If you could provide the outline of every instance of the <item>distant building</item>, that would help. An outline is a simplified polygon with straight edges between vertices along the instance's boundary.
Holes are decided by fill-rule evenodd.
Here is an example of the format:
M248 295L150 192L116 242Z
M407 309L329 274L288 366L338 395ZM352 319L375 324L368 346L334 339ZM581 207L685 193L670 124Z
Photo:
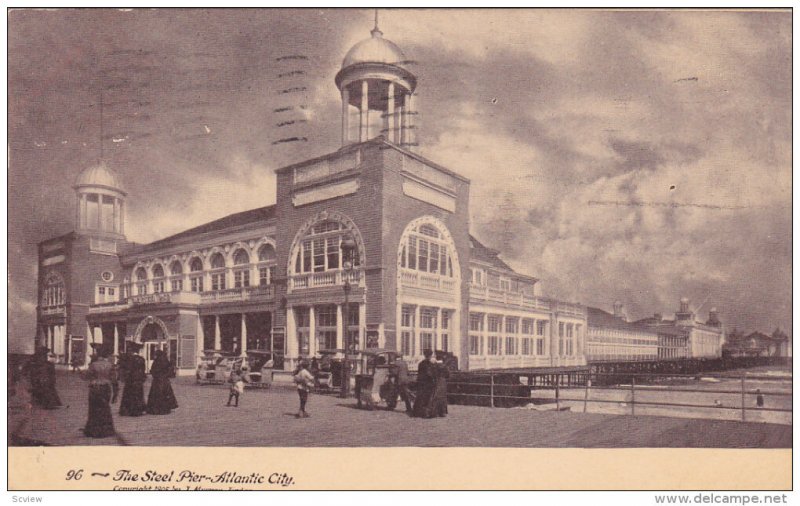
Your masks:
M685 352L686 358L714 358L722 356L722 345L724 341L724 331L715 308L710 310L708 320L704 323L698 322L694 312L690 308L688 298L681 298L679 309L673 320L665 319L659 314L652 317L639 320L635 323L648 326L658 332L662 344L660 355L668 359L672 353L678 357Z
M660 337L657 331L647 326L628 322L622 304L618 302L614 304L614 315L598 308L587 307L587 319L588 331L586 341L586 353L588 362L613 361L649 361L656 360L659 356L659 341Z
M786 357L791 357L791 342L787 335L777 329L771 336L757 331L744 336L740 334L731 334L728 340L723 347L725 353L731 356Z
M405 55L376 28L348 52L335 79L342 98L342 147L335 152L278 169L276 204L231 215L145 245L127 242L124 232L127 193L113 170L101 163L82 172L77 179L76 231L39 243L39 300L36 342L50 346L63 362L86 360L91 342L101 342L120 354L127 338L144 344L143 354L148 364L157 350L165 350L183 373L191 373L205 350L219 350L242 355L253 348L273 352L278 367L292 368L299 359L333 348L391 348L417 362L428 348L454 352L462 369L584 365L586 316L583 306L535 296L536 279L517 273L469 233L469 180L409 150L417 143L413 99L417 79L407 67Z

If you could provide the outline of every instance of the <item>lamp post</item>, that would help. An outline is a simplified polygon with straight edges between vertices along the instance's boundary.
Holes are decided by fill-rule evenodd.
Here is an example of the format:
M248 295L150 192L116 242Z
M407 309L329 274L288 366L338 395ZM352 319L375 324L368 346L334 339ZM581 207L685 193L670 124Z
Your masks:
M349 294L351 289L350 280L350 274L353 269L353 263L352 258L356 245L355 241L350 237L343 238L340 246L342 254L342 261L344 281L343 285L344 295L344 307L342 327L344 332L343 339L345 352L342 368L342 373L340 397L345 398L349 395L350 371L350 365L349 354L351 350L351 344L348 330L349 316Z

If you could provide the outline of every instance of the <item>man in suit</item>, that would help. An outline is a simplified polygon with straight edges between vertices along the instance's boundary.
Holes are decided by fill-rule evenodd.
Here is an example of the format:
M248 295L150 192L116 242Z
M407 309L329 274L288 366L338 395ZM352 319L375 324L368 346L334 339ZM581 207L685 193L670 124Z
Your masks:
M394 365L399 396L405 403L407 413L412 413L412 406L408 387L409 383L409 370L407 362L404 361L402 355L398 355Z

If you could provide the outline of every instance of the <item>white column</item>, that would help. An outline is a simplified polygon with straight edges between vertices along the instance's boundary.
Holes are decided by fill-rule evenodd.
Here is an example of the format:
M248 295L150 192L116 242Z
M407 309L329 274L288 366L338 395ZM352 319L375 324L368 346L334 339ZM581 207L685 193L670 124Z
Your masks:
M360 142L368 141L369 135L369 93L368 80L363 80L362 83L361 108L360 115Z
M196 340L196 362L198 363L203 356L203 352L205 345L203 322L202 316L198 315L197 321Z
M71 360L72 350L72 337L70 337L70 338L67 342L67 347L65 360L65 364L70 364Z
M395 101L394 96L395 86L393 82L389 82L388 87L387 117L387 124L388 128L387 137L391 142L397 142L395 136Z
M219 319L219 315L215 315L215 323L214 346L214 350L221 350L221 336Z
M297 333L295 315L294 309L291 307L286 308L286 337L285 335L288 359L296 359L299 355L299 341ZM292 361L292 366L295 364Z
M118 356L119 354L119 335L117 323L115 321L114 326L114 330L113 337L114 341L113 346L113 351L114 355Z
M246 356L247 346L247 330L246 317L246 313L242 313L241 316L241 356Z
M433 330L434 334L433 341L433 350L441 349L441 334L442 328L441 324L442 310L440 307L436 307L436 318L437 320Z
M414 123L413 114L414 114L413 107L413 100L412 102L413 93L409 92L406 96L406 119L405 125L406 135L406 144L413 144L415 141Z
M52 349L51 343L53 339L53 337L54 327L52 327L48 325L46 329L46 337L44 342L43 345L47 347Z
M349 141L349 90L345 87L341 90L342 108L342 146L346 145Z
M98 207L97 224L96 229L103 229L103 195L98 193L97 195L98 203Z
M87 322L87 332L84 341L85 364L89 364L91 353L91 348L90 343L94 342L93 339L93 332L91 328Z
M366 303L359 303L359 328L358 330L359 342L362 349L366 349L366 337L365 333L366 323ZM396 340L399 339L399 319L396 332ZM385 347L385 343L379 342L379 347Z
M415 305L414 311L414 315L413 344L412 349L416 356L422 356L423 352L420 333L420 305Z
M336 305L337 311L336 338L336 348L345 348L344 344L345 342L344 338L346 330L343 319L343 305L339 304Z
M80 228L88 228L87 203L87 198L86 194L80 194L80 217L79 224Z
M316 355L317 347L316 325L315 318L315 307L310 305L309 312L309 356L312 357Z

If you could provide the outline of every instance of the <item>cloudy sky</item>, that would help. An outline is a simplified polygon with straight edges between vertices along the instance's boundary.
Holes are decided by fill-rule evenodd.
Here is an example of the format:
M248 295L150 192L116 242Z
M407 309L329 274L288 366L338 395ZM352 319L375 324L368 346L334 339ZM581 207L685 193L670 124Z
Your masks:
M382 32L405 51L418 78L419 153L472 179L472 232L520 271L540 278L544 294L609 309L614 300L622 300L633 318L674 311L681 296L691 297L702 317L715 305L729 328L770 331L777 326L791 330L791 13L668 12L385 10L379 15ZM275 203L274 169L339 148L340 105L333 79L349 46L367 36L372 26L372 10L106 10L12 11L9 16L9 319L11 342L27 339L35 329L36 242L73 229L75 176L101 156L99 102L103 95L103 156L123 179L129 193L128 237L145 243L227 214Z

